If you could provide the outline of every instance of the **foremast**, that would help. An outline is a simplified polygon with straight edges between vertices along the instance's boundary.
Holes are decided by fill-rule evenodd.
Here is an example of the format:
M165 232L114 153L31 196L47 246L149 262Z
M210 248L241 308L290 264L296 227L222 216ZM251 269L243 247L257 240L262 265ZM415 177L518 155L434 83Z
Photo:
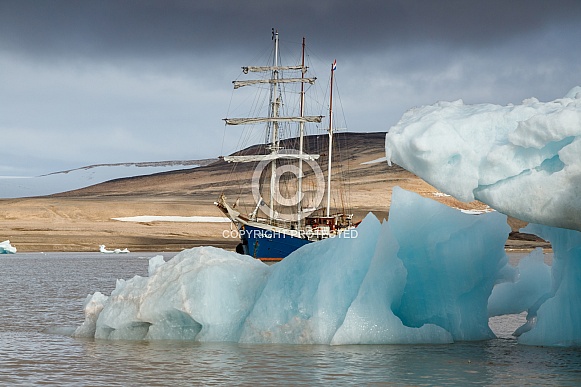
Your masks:
M269 113L267 117L231 118L224 119L227 125L239 125L267 123L267 130L266 140L270 153L265 155L237 156L231 156L223 157L225 161L232 162L271 161L270 189L269 222L274 220L276 216L274 209L275 198L277 194L276 189L277 178L276 173L277 159L282 158L299 159L297 186L298 201L296 226L300 231L302 218L302 196L303 160L310 161L318 159L318 155L305 154L303 150L304 144L304 123L321 123L323 116L304 116L304 102L305 94L304 87L305 83L314 84L317 79L305 77L307 70L305 63L305 37L302 43L302 62L300 66L282 66L278 64L279 48L279 38L278 31L273 31L274 53L272 66L248 66L242 67L244 73L253 72L270 72L272 76L268 79L233 81L235 89L246 86L260 84L270 84L270 90ZM278 111L281 104L281 97L278 92L278 86L282 83L297 83L301 83L300 102L300 111L299 116L281 116ZM299 126L299 147L298 154L280 154L281 149L280 145L279 126L280 122L297 122ZM301 71L301 78L280 78L280 71L289 70Z

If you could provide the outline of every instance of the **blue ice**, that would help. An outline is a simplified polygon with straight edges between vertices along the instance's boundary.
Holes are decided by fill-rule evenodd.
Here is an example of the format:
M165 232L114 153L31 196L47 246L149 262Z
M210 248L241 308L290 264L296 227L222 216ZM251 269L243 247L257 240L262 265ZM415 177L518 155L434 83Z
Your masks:
M536 251L520 262L517 268L506 266L499 271L488 307L490 316L527 311L527 323L514 332L522 344L562 346L581 346L581 233L581 157L581 87L576 86L562 98L544 103L535 98L525 99L521 104L502 106L491 104L464 105L463 101L442 102L409 110L386 134L386 158L389 163L394 162L417 175L441 191L464 201L478 199L497 211L531 223L522 231L537 235L551 242L554 253L552 269L543 263L542 252ZM462 281L470 274L471 268L466 267L449 280ZM478 239L466 234L465 243L478 243ZM400 311L401 320L408 325L415 324ZM451 329L442 321L439 326ZM412 319L417 318L416 312L410 314ZM485 266L486 271L493 266Z
M504 244L509 232L505 216L496 212L479 215L469 215L413 193L395 187L389 221L381 222L370 213L357 229L357 238L337 237L304 246L278 264L268 266L250 257L211 247L202 247L184 251L165 263L161 256L151 260L149 276L119 281L109 297L98 292L88 297L85 306L85 321L76 331L75 336L105 339L227 341L255 343L329 344L446 343L458 340L480 340L495 337L488 326L488 299L506 264Z

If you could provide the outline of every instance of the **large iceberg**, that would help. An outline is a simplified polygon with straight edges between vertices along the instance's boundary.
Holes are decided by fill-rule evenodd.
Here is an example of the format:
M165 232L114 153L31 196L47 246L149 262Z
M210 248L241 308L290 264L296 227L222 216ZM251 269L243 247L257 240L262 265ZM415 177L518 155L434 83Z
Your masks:
M461 101L439 103L410 110L402 118L386 135L386 155L389 163L393 161L416 174L440 190L464 201L478 200L503 213L531 223L522 231L537 235L551 242L554 252L552 272L544 266L540 258L529 257L514 271L512 280L508 270L504 270L505 282L496 287L490 299L489 314L496 315L528 310L527 323L516 332L521 343L541 345L581 345L581 233L581 144L581 87L575 87L563 98L544 103L533 98L526 100L520 105L499 106L490 104L466 105Z
M210 247L202 247L183 251L167 262L158 257L150 261L149 276L119 281L109 297L98 292L88 297L85 306L85 321L75 332L75 336L105 339L170 339L259 343L334 344L406 343L447 343L456 340L480 340L495 337L488 326L488 299L506 261L503 246L509 232L505 216L497 212L477 216L465 214L419 195L395 188L390 220L381 222L372 214L368 215L357 229L356 238L338 237L306 245L275 265L269 266L250 257Z

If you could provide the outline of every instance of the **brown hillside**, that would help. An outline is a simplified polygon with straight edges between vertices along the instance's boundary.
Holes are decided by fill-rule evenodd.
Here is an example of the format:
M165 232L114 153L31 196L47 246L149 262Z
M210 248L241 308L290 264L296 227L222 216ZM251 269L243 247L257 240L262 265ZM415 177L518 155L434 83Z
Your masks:
M8 239L21 251L97 251L100 243L112 248L127 248L137 251L175 251L199 245L210 245L232 248L238 243L221 235L231 227L226 223L173 223L169 222L133 223L116 221L111 218L146 215L203 216L222 216L213 203L223 191L231 202L237 198L248 209L254 205L249 188L249 178L257 163L230 164L220 160L209 165L191 169L115 180L77 190L46 197L0 200L3 210L0 214L0 240ZM342 159L341 168L334 168L334 182L342 176L345 181L351 207L356 219L360 219L371 211L381 218L387 218L391 197L391 190L396 185L454 207L465 209L481 209L486 207L480 202L462 203L450 197L434 195L436 190L413 174L398 166L389 167L386 162L363 164L384 157L384 132L368 133L340 133L336 135L335 159ZM316 153L315 149L324 149L319 164L326 171L325 147L327 135L306 137L305 152ZM257 154L263 151L262 146L253 146L242 151L238 154ZM531 247L536 241L516 241L514 247Z

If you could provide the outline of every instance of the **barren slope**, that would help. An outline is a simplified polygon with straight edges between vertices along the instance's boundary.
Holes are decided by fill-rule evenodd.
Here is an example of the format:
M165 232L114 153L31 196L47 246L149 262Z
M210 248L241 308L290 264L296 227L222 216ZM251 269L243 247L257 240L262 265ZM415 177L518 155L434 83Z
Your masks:
M47 197L1 200L0 225L0 240L8 239L21 251L97 251L99 244L139 251L175 251L199 245L211 245L233 248L238 241L223 237L231 227L226 223L171 223L167 222L129 223L116 221L111 218L144 215L205 216L221 216L213 203L222 192L231 200L240 199L242 208L252 208L254 204L249 187L251 173L257 163L251 163L232 165L221 160L209 165L191 169L145 176L115 180L81 189ZM391 189L396 185L454 207L466 209L481 209L486 207L480 202L462 203L450 197L434 195L435 189L411 173L398 166L388 167L386 162L361 164L384 157L384 132L370 133L341 133L336 136L337 160L342 159L341 167L335 169L333 179L338 180L342 176L345 181L351 207L356 219L360 219L371 211L381 218L387 218L391 197ZM312 153L327 141L326 135L307 137L306 152ZM536 245L536 241L515 241L512 247L530 247ZM238 153L243 154L255 154L261 151L260 146L255 146ZM326 171L325 150L318 164ZM523 223L513 223L515 228Z

